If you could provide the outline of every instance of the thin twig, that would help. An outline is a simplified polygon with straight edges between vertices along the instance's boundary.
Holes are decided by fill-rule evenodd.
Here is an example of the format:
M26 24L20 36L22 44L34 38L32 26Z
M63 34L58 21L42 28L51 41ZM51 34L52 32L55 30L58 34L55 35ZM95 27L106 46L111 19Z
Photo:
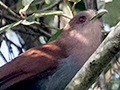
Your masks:
M39 31L50 37L52 37L52 34L49 33L42 29L39 30ZM29 27L29 28L35 32L37 32L34 30L38 30L36 29L38 28L32 25L27 27Z
M52 9L54 7L63 1L64 0L59 0L49 6L40 10L36 11L38 12L41 12Z
M8 62L1 51L0 50L0 54L6 63Z
M12 29L16 32L18 32L26 35L35 36L39 36L39 34L30 33L28 32L16 29Z
M75 1L72 7L72 10L74 16L74 12L75 6L77 3Z
M44 30L43 29L39 29L39 31L45 34L50 37L52 37L52 35Z
M61 29L54 27L48 25L44 23L40 23L38 24L43 25L48 28L53 29L59 31L57 30L61 30Z
M20 19L13 17L9 15L9 16L5 14L1 14L0 12L0 16L2 16L2 17L12 21L15 22L15 21L19 21Z
M74 15L74 11L73 11L71 6L68 0L64 0L64 1L68 6L68 11L69 9L71 16L72 14L72 18Z
M1 1L0 0L0 5L10 12L11 14L19 18L21 17L18 15L7 6Z
M116 72L120 77L120 73L113 65L112 67L113 71Z

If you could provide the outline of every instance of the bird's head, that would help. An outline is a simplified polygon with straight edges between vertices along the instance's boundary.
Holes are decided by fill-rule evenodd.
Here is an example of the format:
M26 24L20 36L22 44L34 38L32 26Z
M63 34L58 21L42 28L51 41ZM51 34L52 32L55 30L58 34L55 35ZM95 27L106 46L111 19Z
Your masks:
M69 55L80 56L83 58L84 57L83 53L88 54L89 57L96 49L99 45L101 41L101 36L102 24L100 20L98 19L105 13L107 12L105 11L98 13L94 10L89 9L91 10L82 11L75 15L70 21L64 28L62 34L58 37L57 41L58 39L60 43L64 44L67 49L67 52L69 52ZM85 61L87 57L88 58L87 56L85 59ZM83 56L83 57L81 56L82 54Z
M100 20L99 21L99 17L100 17L105 13L107 12L105 11L98 13L94 10L90 9L91 10L82 11L75 15L65 27L64 26L63 32L58 39L62 39L63 42L65 39L65 43L67 40L70 41L74 39L77 39L74 41L79 41L84 42L84 38L86 43L87 41L85 40L88 40L93 39L97 37L101 39L100 37L101 37L102 24ZM98 41L100 41L99 39Z
M101 27L102 25L100 20L99 20L101 16L105 13L107 12L105 11L99 13L94 10L90 9L89 10L83 11L80 12L73 17L68 24L64 27L64 31L68 30L69 32L72 31L77 30L77 32L81 32L79 33L86 31L87 33L89 29L90 27L90 31L91 30L95 28L96 29ZM86 30L87 28L88 30Z

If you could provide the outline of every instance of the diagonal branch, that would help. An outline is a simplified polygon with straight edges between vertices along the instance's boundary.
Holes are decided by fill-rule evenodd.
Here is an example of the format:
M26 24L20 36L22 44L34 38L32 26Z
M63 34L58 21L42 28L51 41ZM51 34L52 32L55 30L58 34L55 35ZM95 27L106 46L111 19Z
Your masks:
M0 54L5 62L7 63L8 62L2 52L0 50Z
M0 0L0 5L10 12L11 14L19 18L21 17L18 15L7 6L1 1Z
M98 48L88 60L76 75L65 89L66 90L88 90L88 89L95 81L100 74L113 58L119 51L120 49L120 23L118 23L115 28L115 29L111 31L107 37Z
M57 0L56 2L49 6L43 9L37 11L40 12L41 12L49 10L56 6L64 0Z

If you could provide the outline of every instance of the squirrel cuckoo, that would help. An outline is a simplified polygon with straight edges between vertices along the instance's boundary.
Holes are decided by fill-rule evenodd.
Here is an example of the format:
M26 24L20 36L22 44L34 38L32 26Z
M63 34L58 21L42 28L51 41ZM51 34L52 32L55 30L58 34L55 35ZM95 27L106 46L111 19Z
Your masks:
M70 21L64 28L63 31L57 39L51 42L44 45L38 46L28 50L25 52L21 54L10 62L0 68L0 90L27 90L63 90L65 87L71 80L77 72L83 65L86 61L89 58L99 45L101 41L101 35L102 23L97 19L98 17L94 19L90 19L96 15L96 11L92 10L88 10L86 11L82 11L75 15Z

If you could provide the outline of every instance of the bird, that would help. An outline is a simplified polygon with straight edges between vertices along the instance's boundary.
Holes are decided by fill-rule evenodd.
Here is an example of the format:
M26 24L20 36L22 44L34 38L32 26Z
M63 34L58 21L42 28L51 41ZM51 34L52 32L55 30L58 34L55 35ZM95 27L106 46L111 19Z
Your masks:
M101 21L100 21L98 17L96 18L91 18L96 15L96 11L91 9L83 11L82 11L76 14L66 25L63 29L63 32L58 36L56 40L53 41L46 44L35 47L28 50L24 52L14 59L1 67L0 68L0 90L11 90L9 89L18 90L63 90L69 82L70 82L77 72L84 64L101 43L101 31L103 26Z

